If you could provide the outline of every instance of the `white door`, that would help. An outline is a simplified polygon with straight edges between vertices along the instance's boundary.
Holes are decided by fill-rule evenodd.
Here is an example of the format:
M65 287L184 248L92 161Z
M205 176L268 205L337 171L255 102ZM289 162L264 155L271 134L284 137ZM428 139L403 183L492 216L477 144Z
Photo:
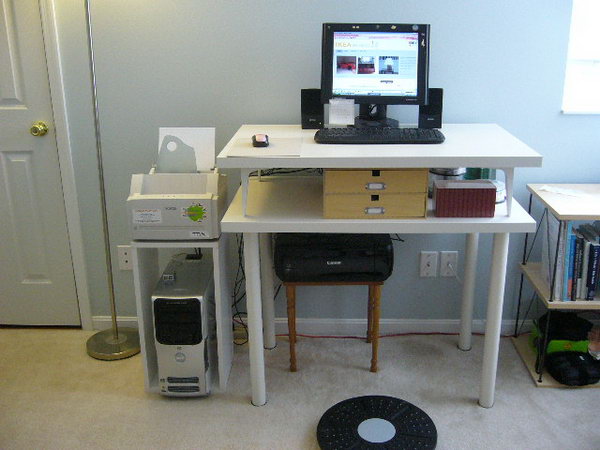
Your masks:
M80 320L68 234L50 97L49 85L38 0L0 0L0 324L31 325L80 325ZM49 131L43 136L34 137L29 130L36 121L46 122Z

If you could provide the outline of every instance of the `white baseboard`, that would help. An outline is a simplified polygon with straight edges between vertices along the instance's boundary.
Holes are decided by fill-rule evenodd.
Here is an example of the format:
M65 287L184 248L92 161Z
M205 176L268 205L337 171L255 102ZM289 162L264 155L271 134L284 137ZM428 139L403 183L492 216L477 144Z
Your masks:
M344 336L360 336L366 333L367 319L333 319L311 318L297 318L296 322L297 334ZM380 319L380 334L427 333L458 333L460 329L460 321L456 319ZM111 316L93 316L92 320L94 329L99 330L106 329L112 326ZM117 319L118 326L138 328L137 317L122 316ZM287 317L275 318L275 329L277 334L287 334ZM514 332L515 320L503 320L501 326L501 334L511 336ZM473 320L472 329L474 333L483 333L485 329L485 320ZM528 319L521 328L525 332L530 331L532 322Z

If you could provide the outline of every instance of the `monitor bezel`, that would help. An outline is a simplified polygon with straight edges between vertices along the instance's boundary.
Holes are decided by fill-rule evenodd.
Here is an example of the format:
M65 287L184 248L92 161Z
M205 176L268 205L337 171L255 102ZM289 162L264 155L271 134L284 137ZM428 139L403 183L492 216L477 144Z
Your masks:
M403 105L424 105L427 101L428 80L429 72L429 44L430 24L384 24L362 23L324 23L322 30L322 57L321 80L321 100L325 105L331 98L343 98L354 99L355 103L360 104ZM355 31L378 32L419 33L419 46L417 76L417 96L369 96L347 95L333 95L332 91L333 77L333 59L334 55L333 38L335 32L357 32Z

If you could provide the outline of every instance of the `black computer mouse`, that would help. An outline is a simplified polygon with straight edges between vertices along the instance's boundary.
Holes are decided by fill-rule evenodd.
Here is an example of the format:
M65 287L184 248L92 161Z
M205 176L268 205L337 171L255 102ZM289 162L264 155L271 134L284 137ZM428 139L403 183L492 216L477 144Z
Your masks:
M269 143L268 135L264 134L256 134L252 136L252 143L253 147L266 147L270 144Z

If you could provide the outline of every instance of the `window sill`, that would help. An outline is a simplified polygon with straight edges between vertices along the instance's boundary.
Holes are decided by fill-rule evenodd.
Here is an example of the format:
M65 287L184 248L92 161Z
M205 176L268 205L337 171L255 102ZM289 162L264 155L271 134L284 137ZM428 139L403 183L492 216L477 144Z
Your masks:
M600 115L600 109L598 110L561 110L561 114L566 115Z

